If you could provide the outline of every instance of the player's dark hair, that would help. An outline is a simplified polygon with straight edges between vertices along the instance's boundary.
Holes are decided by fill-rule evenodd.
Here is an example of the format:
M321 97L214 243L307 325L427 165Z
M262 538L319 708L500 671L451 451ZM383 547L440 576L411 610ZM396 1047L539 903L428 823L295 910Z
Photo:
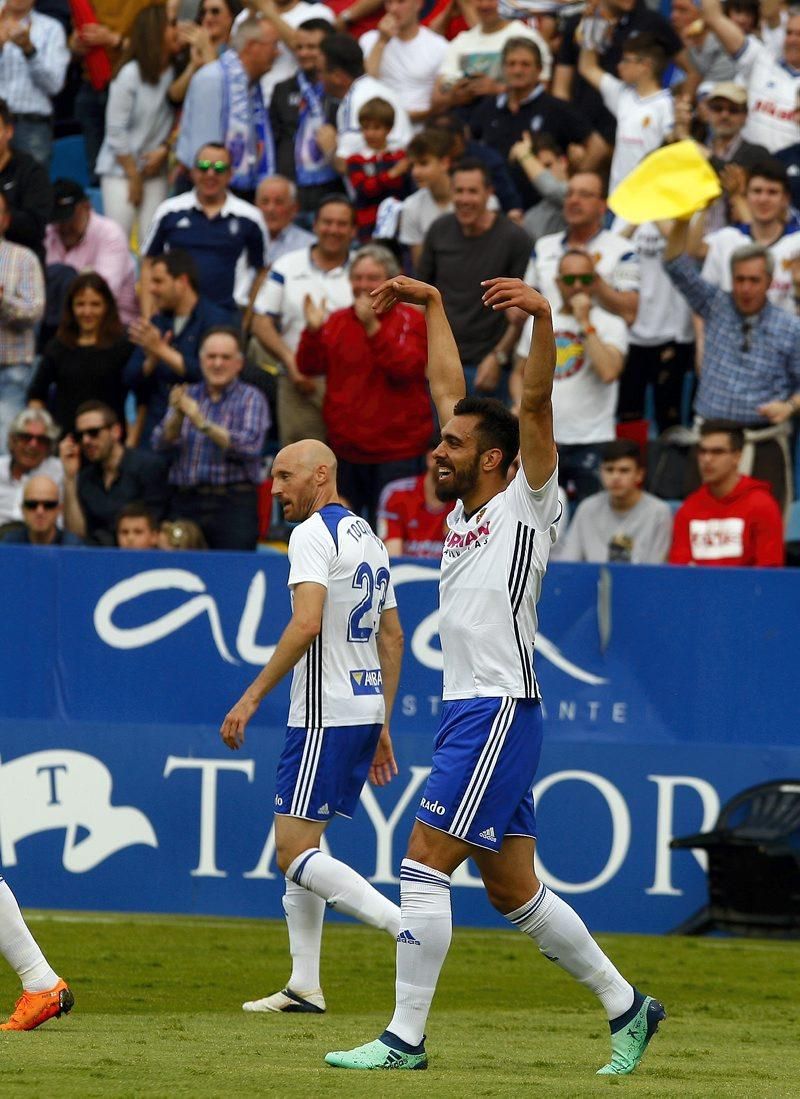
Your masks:
M354 80L364 74L363 55L362 51L356 40L348 34L342 33L335 33L324 39L320 46L321 50L326 62L326 66L329 71L339 70L343 72Z
M118 530L120 524L123 519L132 518L142 518L146 520L151 531L158 531L158 523L153 513L143 501L131 501L120 509L116 516L115 527Z
M454 142L452 134L440 129L425 129L414 137L409 143L407 149L408 155L411 160L417 160L427 156L431 156L440 159L451 157Z
M505 63L508 55L512 52L520 50L524 50L530 53L534 58L540 70L543 65L541 51L536 42L532 39L524 37L520 35L508 39L504 45L501 54L501 62Z
M501 471L504 476L519 451L519 426L517 418L500 401L493 398L467 396L458 401L453 410L454 415L472 415L478 418L477 430L478 445L481 452L494 448L500 449L502 454Z
M215 325L204 331L200 340L199 347L201 351L208 339L216 335L225 335L231 337L235 342L240 354L242 351L242 334L240 329L231 325Z
M618 438L604 445L601 450L601 463L609 463L624 459L633 459L639 469L644 466L641 449L638 443L631 439Z
M739 452L743 450L745 443L744 431L738 424L720 419L715 420L711 419L704 421L699 431L701 439L713 434L724 434L728 436L730 445L733 450Z
M779 183L786 194L790 194L790 185L786 165L774 158L765 158L753 164L748 170L748 185L755 178L760 178L772 182Z
M323 208L328 205L335 204L347 207L350 211L352 223L355 223L355 210L352 203L346 194L342 192L330 192L321 198L315 212L315 217L319 216Z
M175 279L182 276L186 276L190 286L195 292L199 292L199 277L195 261L189 253L181 249L175 250L151 257L151 265L160 264L164 266L171 278Z
M564 150L556 141L551 134L539 132L531 135L531 149L537 155L544 151L550 152L559 157L565 156Z
M622 42L622 53L635 55L640 58L650 62L654 78L660 80L667 66L668 60L668 53L662 42L653 34L646 32L638 32L634 31Z
M358 111L358 123L363 126L367 121L380 125L388 130L393 128L395 120L395 111L393 106L386 100L380 97L375 97L366 101Z
M299 25L297 29L307 32L322 31L327 38L335 32L332 24L327 20L319 18L313 18L307 20Z
M451 169L450 174L453 178L456 173L476 171L480 173L486 187L491 188L493 185L490 171L485 162L475 157L468 157L460 159Z
M103 416L104 422L104 426L109 427L119 423L119 418L116 412L106 403L98 400L89 400L80 404L76 410L74 419L76 423L78 418L83 415L90 412L100 412Z

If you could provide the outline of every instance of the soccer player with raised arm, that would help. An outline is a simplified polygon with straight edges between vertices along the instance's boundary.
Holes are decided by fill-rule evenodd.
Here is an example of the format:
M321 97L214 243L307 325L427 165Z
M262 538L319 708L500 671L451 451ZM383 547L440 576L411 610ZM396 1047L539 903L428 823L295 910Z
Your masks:
M401 920L397 943L396 1007L388 1027L378 1039L355 1049L326 1054L329 1065L354 1069L426 1069L424 1037L428 1013L451 938L450 875L470 856L478 866L491 903L516 927L535 941L542 953L598 996L610 1022L612 1056L598 1074L628 1074L635 1068L665 1012L661 1003L636 991L605 956L575 912L534 876L536 825L532 791L542 739L541 697L534 669L536 604L560 514L551 399L556 355L549 302L519 279L497 278L483 282L483 303L492 310L521 309L534 318L534 334L524 370L519 423L503 405L489 398L465 397L464 374L438 289L404 277L389 280L375 291L377 312L400 300L424 306L428 322L428 383L442 426L441 441L433 456L438 466L438 498L458 501L448 520L441 567L439 628L444 666L443 710L430 772L401 869ZM520 449L521 467L506 488L506 472Z
M319 976L321 934L326 904L397 937L401 911L350 867L320 850L321 836L334 815L351 817L368 774L374 785L385 785L397 771L388 724L399 678L403 639L385 548L367 523L342 505L336 493L336 457L328 447L314 439L285 446L274 459L272 492L288 521L297 524L290 537L289 551L292 616L267 664L224 719L220 734L229 748L238 749L244 741L245 729L264 697L293 669L287 736L278 766L274 804L277 864L286 877L285 907L293 969L284 990L243 1005L245 1011L322 1013L326 1009Z

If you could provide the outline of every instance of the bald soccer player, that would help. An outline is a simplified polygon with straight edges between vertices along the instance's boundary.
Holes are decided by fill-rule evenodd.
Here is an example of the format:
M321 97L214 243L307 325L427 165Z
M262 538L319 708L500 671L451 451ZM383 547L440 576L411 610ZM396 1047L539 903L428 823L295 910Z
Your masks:
M281 503L286 520L296 524L288 545L292 615L268 663L223 720L221 736L232 750L242 747L247 724L266 695L293 669L287 735L278 766L274 804L277 865L287 878L283 905L287 921L293 969L285 989L242 1005L245 1011L323 1013L326 1007L319 976L321 934L326 905L388 932L394 941L399 931L400 910L347 865L320 850L321 835L335 815L351 817L368 774L374 785L384 785L397 773L388 724L398 683L403 642L386 549L367 522L347 509L337 497L336 457L324 443L306 439L281 449L272 466L272 495Z

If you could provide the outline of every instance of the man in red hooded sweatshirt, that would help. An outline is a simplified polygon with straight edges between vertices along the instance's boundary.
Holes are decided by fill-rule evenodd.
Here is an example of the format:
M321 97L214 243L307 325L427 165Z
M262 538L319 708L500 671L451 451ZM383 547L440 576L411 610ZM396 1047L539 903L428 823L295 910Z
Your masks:
M735 425L722 421L707 420L701 427L697 454L702 486L688 497L675 516L669 562L673 564L759 566L783 566L784 560L783 523L780 509L767 483L738 473L744 441L743 431Z

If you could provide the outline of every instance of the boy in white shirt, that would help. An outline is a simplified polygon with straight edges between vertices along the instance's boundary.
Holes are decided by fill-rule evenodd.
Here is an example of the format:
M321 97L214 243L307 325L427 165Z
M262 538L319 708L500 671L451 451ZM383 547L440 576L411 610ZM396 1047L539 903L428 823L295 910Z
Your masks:
M578 66L579 74L600 92L606 107L617 119L616 140L610 169L609 194L632 171L645 156L657 149L672 136L674 125L674 106L671 93L662 87L661 81L667 64L666 52L654 35L647 33L633 33L624 41L622 58L618 65L619 79L604 71L599 64L596 51L585 45L581 49Z
M410 143L408 149L412 177L418 189L403 202L400 218L399 241L410 249L411 260L415 270L420 257L425 234L435 219L453 210L450 172L452 164L452 136L444 131L428 129L418 134Z

